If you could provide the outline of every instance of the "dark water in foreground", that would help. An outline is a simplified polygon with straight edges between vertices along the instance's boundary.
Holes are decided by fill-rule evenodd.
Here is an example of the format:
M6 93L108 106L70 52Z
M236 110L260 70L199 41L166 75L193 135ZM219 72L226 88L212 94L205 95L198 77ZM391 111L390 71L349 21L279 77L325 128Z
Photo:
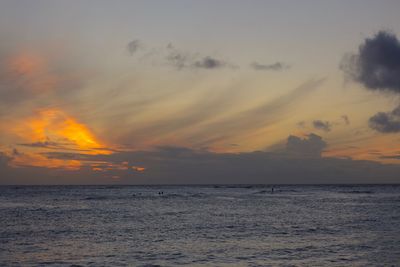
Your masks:
M40 187L0 187L0 266L157 266L175 266L179 265L202 266L400 266L400 186L277 186L273 195L270 187L158 186L124 186L118 187L96 186L44 186Z

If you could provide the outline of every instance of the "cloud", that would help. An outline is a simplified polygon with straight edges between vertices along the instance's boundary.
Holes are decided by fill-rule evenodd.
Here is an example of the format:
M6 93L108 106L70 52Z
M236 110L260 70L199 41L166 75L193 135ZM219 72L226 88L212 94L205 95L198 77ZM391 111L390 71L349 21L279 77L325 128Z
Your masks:
M45 141L40 141L29 143L25 143L17 144L21 146L22 146L38 148L60 148L62 147L60 143L54 142L47 140Z
M315 157L320 157L323 150L327 147L327 143L319 136L313 133L311 133L304 138L302 138L291 135L288 137L286 147L286 151L292 153L299 155L303 155Z
M121 151L106 155L95 155L76 153L53 152L47 153L47 157L60 160L69 160L73 159L85 162L79 170L67 170L26 167L13 168L7 165L8 159L4 154L0 154L0 170L2 174L0 178L0 184L30 184L34 183L71 184L107 184L111 183L132 184L228 184L256 184L287 183L295 184L346 183L393 183L398 182L399 165L382 164L377 162L321 157L321 152L327 147L327 143L318 135L312 133L304 137L288 136L285 150L244 152L238 153L218 153L205 150L198 150L182 147L165 146L147 151ZM111 177L119 177L118 182Z
M347 55L342 61L341 68L348 77L364 85L367 89L381 91L385 91L400 94L400 43L396 35L392 33L384 31L380 31L371 38L366 38L364 42L359 46L358 53ZM387 112L378 112L369 119L369 127L381 133L393 133L400 132L400 106L391 111Z
M168 63L169 64L178 69L182 69L189 66L189 62L193 60L191 55L184 54L184 53L177 50L170 44L169 43L168 47L170 50L171 51L167 54L166 59Z
M13 156L19 156L24 155L15 148L13 148L12 153Z
M132 41L127 44L127 49L130 54L130 55L134 55L139 49L143 47L143 45L141 41L137 39Z
M362 84L367 88L371 90L383 90L400 93L400 43L395 34L384 31L380 31L371 38L366 38L364 42L359 46L357 54L349 54L343 58L340 68L345 72L346 76Z
M174 67L179 70L184 69L206 69L210 70L214 69L227 68L235 69L239 68L238 66L228 62L228 61L211 56L207 55L202 55L198 53L183 51L177 48L170 42L166 47L166 53L165 57L167 64ZM263 64L256 62L249 64L252 69L260 71L280 71L291 68L291 66L285 63L281 62L277 62L270 64ZM143 43L137 39L132 41L127 44L127 48L128 52L132 55L136 53L139 49L143 48ZM148 55L155 55L156 49Z
M382 133L395 133L400 132L400 105L393 110L389 112L379 112L373 116L369 119L369 124L370 128Z
M209 134L222 134L226 135L230 133L241 134L239 133L247 132L264 127L269 124L272 124L284 116L288 109L303 100L308 95L312 93L320 87L325 81L325 79L320 79L318 80L312 80L305 82L294 89L276 99L270 100L257 106L238 112L220 120L204 126L203 128L204 132L200 135Z
M396 155L384 155L379 158L383 159L399 159L400 161L400 153Z
M342 115L341 118L343 121L345 125L350 125L350 121L348 116L346 115Z
M71 103L77 106L80 98L79 93L84 90L83 85L89 78L83 62L75 57L67 48L63 49L49 45L44 44L40 47L30 47L28 43L23 49L18 46L12 47L0 47L0 118L3 117L7 119L11 117L15 118L23 113L31 114L31 110L37 107L44 107L61 105L66 106Z
M213 69L224 67L228 64L227 63L221 60L216 59L208 56L194 62L192 66L196 68Z
M290 68L290 66L286 64L281 62L277 62L272 64L261 64L257 62L254 62L250 64L250 67L254 69L254 70L269 71L279 71Z
M40 54L26 51L15 52L13 51L4 51L6 52L4 56L0 56L0 77L1 81L0 88L0 102L3 106L0 109L11 104L14 106L19 104L27 100L31 100L39 95L48 94L59 84L59 78L54 74L50 72L49 64L45 58Z
M12 158L8 156L3 152L0 151L0 167L2 167L7 166L9 162Z
M125 142L129 142L129 140L144 138L149 140L160 139L170 136L177 136L181 135L183 140L195 147L208 147L233 137L238 137L278 122L288 113L290 108L304 100L309 95L316 91L325 81L325 79L307 81L290 91L275 99L269 100L255 106L236 112L231 112L224 116L224 111L231 107L234 102L240 95L235 96L232 90L228 90L222 94L215 95L209 94L184 110L179 111L176 115L172 116L153 124L146 128L128 132L124 138ZM188 130L191 135L184 135Z
M179 50L173 46L171 43L167 45L167 54L166 59L168 63L178 69L182 69L186 68L191 69L207 69L212 70L210 69L229 68L236 68L233 65L223 60L219 59L209 56L202 56L198 53L194 53L184 52Z
M322 130L326 132L329 132L331 129L331 125L329 121L314 120L313 122L313 126L315 129Z
M267 126L277 123L290 112L292 107L307 99L307 97L314 92L322 85L325 79L307 81L290 91L272 100L269 99L262 103L237 110L235 107L242 102L242 86L231 86L224 90L212 91L208 91L184 107L175 111L171 114L166 114L150 122L139 127L133 127L128 129L124 125L124 131L120 134L118 142L127 143L131 143L133 139L138 143L149 143L154 146L154 140L158 140L156 144L168 144L175 143L178 139L180 144L184 143L196 148L214 146L217 144L225 142L237 142L237 138ZM109 135L113 135L112 130ZM236 140L229 140L233 138Z

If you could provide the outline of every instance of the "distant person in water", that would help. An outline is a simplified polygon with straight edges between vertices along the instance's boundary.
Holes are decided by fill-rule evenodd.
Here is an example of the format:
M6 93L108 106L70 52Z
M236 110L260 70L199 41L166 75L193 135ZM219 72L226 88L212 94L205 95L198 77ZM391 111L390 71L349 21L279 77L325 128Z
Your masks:
M271 188L271 192L273 195L274 191L274 187Z

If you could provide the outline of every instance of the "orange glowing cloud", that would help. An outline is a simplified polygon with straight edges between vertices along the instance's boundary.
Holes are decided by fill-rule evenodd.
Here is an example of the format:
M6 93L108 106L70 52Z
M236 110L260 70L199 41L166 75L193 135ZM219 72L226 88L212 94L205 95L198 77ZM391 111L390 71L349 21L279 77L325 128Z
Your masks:
M78 169L84 164L77 160L48 158L42 153L55 148L60 151L79 150L86 154L96 155L97 154L111 154L112 152L106 149L104 142L100 141L88 127L65 112L57 108L38 109L31 117L21 119L14 123L10 130L14 135L18 137L19 142L23 142L25 146L21 154L14 157L12 164L14 167L21 166L31 166L53 168L74 169ZM40 146L36 144L52 144L52 147L46 146Z
M85 150L89 153L100 154L109 154L110 152L100 148L104 148L104 144L96 138L89 128L61 110L56 108L49 108L47 109L41 109L35 112L35 114L31 117L27 118L16 124L14 131L19 137L28 142L44 142L50 139L57 142L62 142L67 148L71 148Z

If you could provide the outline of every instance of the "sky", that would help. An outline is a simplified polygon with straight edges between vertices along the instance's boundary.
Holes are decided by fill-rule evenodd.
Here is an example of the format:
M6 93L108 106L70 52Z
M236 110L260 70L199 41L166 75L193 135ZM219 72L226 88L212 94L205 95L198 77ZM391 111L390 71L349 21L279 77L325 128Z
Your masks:
M400 30L400 1L207 1L47 1L1 0L0 5L0 178L0 184L145 184L292 183L296 184L369 183L400 183Z

